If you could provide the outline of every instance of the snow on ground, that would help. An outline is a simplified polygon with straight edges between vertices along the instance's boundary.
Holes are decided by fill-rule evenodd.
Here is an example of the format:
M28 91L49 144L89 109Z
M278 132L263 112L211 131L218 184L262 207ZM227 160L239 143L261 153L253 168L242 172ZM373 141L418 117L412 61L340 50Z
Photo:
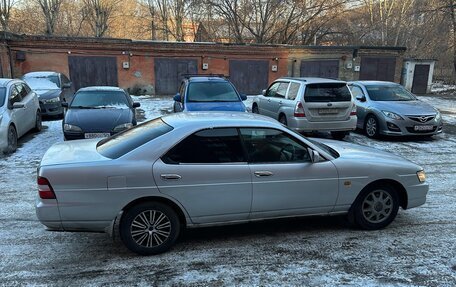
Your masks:
M36 169L43 154L54 143L62 141L61 120L44 121L45 130L38 134L30 134L20 141L21 145L15 154L0 158L0 187L3 196L0 205L0 286L30 285L85 286L113 285L166 286L437 286L456 286L456 178L456 162L455 101L452 97L419 97L445 111L444 118L447 123L446 132L431 139L391 139L371 140L359 133L352 133L346 140L392 152L412 160L425 168L431 188L425 205L409 210L400 210L397 219L386 229L378 231L363 231L351 229L342 217L320 217L280 220L221 227L188 230L172 250L159 256L141 257L131 253L118 243L113 243L106 234L47 232L36 219L34 205L36 194ZM138 116L141 121L172 112L172 98L134 97L141 105ZM253 99L249 97L247 107Z

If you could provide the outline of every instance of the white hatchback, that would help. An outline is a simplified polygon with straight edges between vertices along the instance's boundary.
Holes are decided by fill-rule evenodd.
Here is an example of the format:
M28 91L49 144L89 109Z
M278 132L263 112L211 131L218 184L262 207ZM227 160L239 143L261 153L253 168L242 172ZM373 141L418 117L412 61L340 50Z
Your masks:
M252 112L268 116L274 118L283 124L296 131L301 132L326 131L330 132L333 137L337 139L341 139L348 133L356 129L356 106L346 82L336 80L320 78L291 78L286 77L275 80L263 94L256 97L252 106Z
M32 129L40 131L42 127L40 108L37 94L31 90L29 86L24 81L13 79L0 79L0 150L7 154L16 151L18 138L22 136Z

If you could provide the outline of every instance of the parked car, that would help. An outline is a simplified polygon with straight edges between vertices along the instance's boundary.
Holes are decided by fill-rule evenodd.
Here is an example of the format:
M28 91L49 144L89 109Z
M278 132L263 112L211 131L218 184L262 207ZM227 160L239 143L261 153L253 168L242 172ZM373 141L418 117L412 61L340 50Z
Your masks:
M226 78L220 76L206 75L193 75L183 79L178 92L174 97L174 112L203 111L234 111L245 112L246 108L243 102L247 97L237 91L234 85Z
M419 135L424 136L431 136L442 132L443 125L440 112L430 105L419 100L402 86L396 83L380 81L355 81L348 84L356 100L358 121L357 122L357 127L364 130L368 137L374 138L380 135L399 136Z
M67 109L62 125L65 140L84 139L107 137L132 127L137 124L135 110L140 104L133 101L131 97L122 88L114 87L101 86L99 87L88 87L79 89L73 98L70 104L66 103L61 104Z
M14 152L17 148L17 143L18 139L32 129L37 131L41 131L42 127L40 108L37 94L31 90L29 86L24 82L20 80L6 79L0 79L0 151L7 153Z
M105 139L57 143L46 152L38 169L38 197L36 209L38 219L51 230L80 231L107 231L115 235L119 230L122 241L131 251L141 254L154 254L166 251L174 244L183 227L194 227L228 224L258 220L294 216L347 214L356 225L367 230L384 228L394 220L399 208L408 209L425 203L428 187L423 169L419 166L393 154L349 143L330 140L310 140L290 130L273 119L249 113L201 112L173 114L146 122L126 131Z
M70 102L74 92L71 81L63 74L61 73L49 71L44 71L42 72L31 72L26 74L21 78L38 94L42 116L43 115L48 116L63 116L64 111L61 105L62 101Z
M263 94L258 96L254 101L252 105L252 112L268 116L273 118L292 129L299 132L308 132L319 131L330 132L333 137L337 139L342 139L351 131L356 130L356 107L351 94L345 82L330 79L318 78L290 78L286 77L275 80Z

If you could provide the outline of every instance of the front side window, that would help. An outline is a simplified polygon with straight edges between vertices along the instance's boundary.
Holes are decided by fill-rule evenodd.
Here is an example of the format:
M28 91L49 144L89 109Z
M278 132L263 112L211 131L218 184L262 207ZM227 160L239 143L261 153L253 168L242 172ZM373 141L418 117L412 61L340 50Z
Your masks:
M165 154L162 158L163 161L168 164L178 164L182 163L187 164L205 164L222 163L245 162L244 154L239 136L237 130L234 128L221 128L219 129L208 129L197 132L189 136L182 141Z
M281 82L278 87L277 91L275 95L275 97L281 98L285 98L288 89L289 83L287 82Z
M285 162L287 163L292 162L307 162L311 160L306 146L281 130L262 128L241 128L240 130L243 141L246 147L249 159L249 162L254 163Z
M188 85L187 102L233 102L240 101L239 97L234 88L230 83L226 82L193 82Z
M10 99L10 103L13 104L16 102L18 102L22 101L22 98L18 89L17 90L17 85L13 86L12 86L11 90Z
M362 97L364 96L364 94L361 88L357 86L350 86L350 89L352 93L355 98Z
M275 82L277 83L274 83L270 86L265 95L267 97L275 97L279 86L280 84L280 82Z
M77 93L76 93L71 103L70 108L94 108L115 108L124 109L129 108L129 102L125 93L121 91L82 91Z
M306 84L306 90L304 96L304 100L307 102L336 102L351 101L351 94L346 84L344 83L319 83L317 84Z
M4 104L6 96L6 88L2 87L0 87L0 106L1 108Z
M380 85L376 86L372 85L373 86L366 86L370 99L374 101L412 101L416 100L415 96L406 90L403 86L399 85Z
M18 93L23 100L26 96L27 96L28 92L24 85L20 84L18 84L17 83L16 88L18 92Z

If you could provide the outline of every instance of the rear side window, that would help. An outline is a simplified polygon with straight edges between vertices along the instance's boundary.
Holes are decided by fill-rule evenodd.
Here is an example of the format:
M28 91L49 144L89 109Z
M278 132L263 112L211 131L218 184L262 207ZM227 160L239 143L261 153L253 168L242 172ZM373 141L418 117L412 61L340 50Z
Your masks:
M146 122L137 126L102 140L97 145L97 151L104 156L113 159L118 158L144 144L154 139L171 131L173 128L165 123L160 119L161 118Z
M234 128L221 128L219 129L210 129L200 131L189 136L182 141L165 154L162 159L165 163L170 164L188 163L197 164L246 162L244 155L240 139L237 130Z
M290 100L295 100L299 91L300 85L301 84L297 83L292 82L289 89L287 98Z
M346 84L344 83L319 83L317 84L310 84L306 85L306 89L304 99L307 102L338 102L351 101L351 94Z

